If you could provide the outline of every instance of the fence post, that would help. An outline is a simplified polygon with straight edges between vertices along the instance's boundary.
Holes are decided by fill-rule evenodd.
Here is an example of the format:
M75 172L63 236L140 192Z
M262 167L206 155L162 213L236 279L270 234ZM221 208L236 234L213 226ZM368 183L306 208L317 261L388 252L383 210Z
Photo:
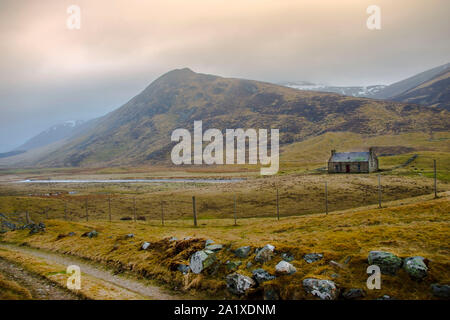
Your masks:
M382 199L381 182L381 176L379 173L378 178L378 197L379 207L381 210L382 206Z
M328 216L328 193L327 182L325 182L325 203L326 213Z
M111 195L109 195L108 198L108 206L109 222L113 221L112 220L111 213Z
M277 187L276 189L276 202L277 216L277 220L280 220L279 211L279 192Z
M234 194L234 224L236 227L237 223L237 203L236 194Z
M88 199L86 196L85 203L86 218L86 221L89 221L88 212Z
M197 227L197 220L196 205L195 196L192 197L193 210L194 222L194 226Z
M134 221L135 223L137 219L135 218L137 218L136 215L136 199L137 198L133 197L133 211Z
M30 224L30 221L28 209L25 213L26 217L26 223L29 224Z
M439 197L437 195L437 171L436 160L433 160L434 164L434 196L435 198Z
M162 199L160 203L161 207L161 218L162 226L164 226L164 212L163 203Z

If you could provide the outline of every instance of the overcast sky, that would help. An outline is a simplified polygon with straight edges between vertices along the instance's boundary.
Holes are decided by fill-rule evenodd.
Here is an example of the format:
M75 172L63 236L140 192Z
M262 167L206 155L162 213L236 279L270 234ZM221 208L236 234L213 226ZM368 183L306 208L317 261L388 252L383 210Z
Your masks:
M0 0L0 152L8 151L49 126L66 120L88 119L102 115L120 106L139 92L160 75L174 68L188 67L197 72L275 82L305 80L336 85L388 84L450 61L450 0L177 0ZM381 8L381 30L368 30L366 8L373 3ZM69 30L66 25L69 5L78 5L81 9L81 30Z

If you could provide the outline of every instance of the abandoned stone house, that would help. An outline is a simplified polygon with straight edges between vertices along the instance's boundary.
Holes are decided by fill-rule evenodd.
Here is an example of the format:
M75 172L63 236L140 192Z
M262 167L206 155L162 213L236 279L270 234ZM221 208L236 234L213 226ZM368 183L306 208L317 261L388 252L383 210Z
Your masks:
M339 153L334 150L331 151L331 156L328 162L328 173L365 173L374 172L378 170L378 158L371 147L368 152L339 152Z

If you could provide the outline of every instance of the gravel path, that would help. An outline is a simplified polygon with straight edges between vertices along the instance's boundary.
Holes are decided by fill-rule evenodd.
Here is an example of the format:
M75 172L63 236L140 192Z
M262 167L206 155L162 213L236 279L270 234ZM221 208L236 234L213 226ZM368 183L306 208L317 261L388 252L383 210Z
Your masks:
M88 263L77 258L49 252L31 248L18 246L7 244L0 244L0 247L24 253L47 261L67 266L72 265L79 265L81 272L93 277L113 284L120 287L139 294L149 298L149 299L162 300L182 299L182 297L165 293L157 286L145 285L138 281L113 274L109 271L92 263Z

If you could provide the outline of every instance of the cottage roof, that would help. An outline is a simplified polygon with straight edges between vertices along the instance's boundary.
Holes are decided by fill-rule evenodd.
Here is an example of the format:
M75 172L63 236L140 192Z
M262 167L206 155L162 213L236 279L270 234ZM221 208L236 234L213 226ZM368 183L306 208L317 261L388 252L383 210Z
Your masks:
M365 162L369 161L370 157L370 152L344 152L340 153L334 153L331 158L329 162Z

